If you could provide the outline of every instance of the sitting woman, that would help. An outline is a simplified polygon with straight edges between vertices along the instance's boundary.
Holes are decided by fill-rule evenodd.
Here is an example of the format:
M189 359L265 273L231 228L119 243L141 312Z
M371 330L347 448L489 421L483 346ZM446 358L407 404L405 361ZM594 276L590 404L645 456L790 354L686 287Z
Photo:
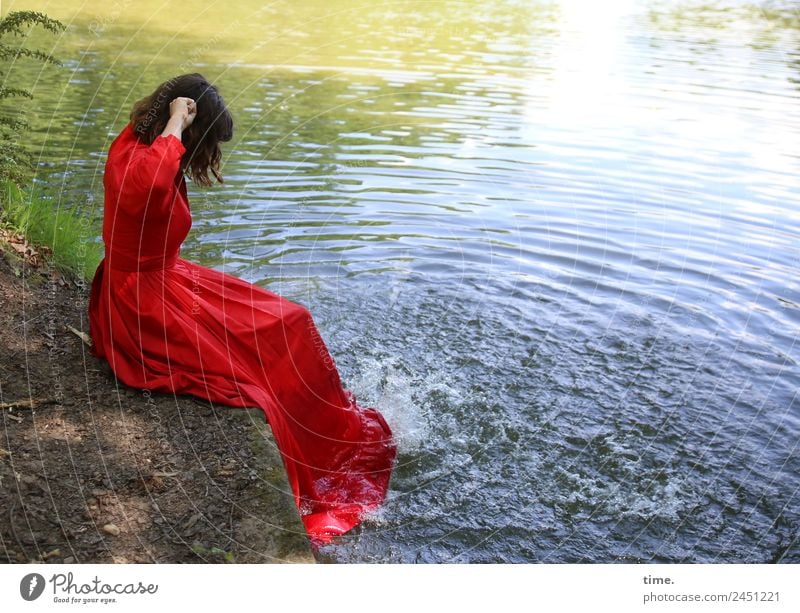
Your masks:
M384 499L397 453L389 426L377 410L358 406L352 393L343 389L337 369L307 308L238 278L179 258L179 249L192 224L184 172L199 186L211 186L213 178L220 182L220 143L232 139L233 120L217 89L197 73L171 78L134 106L129 122L110 146L104 177L104 211L103 236L106 251L92 282L89 306L89 320L93 354L108 361L117 378L129 386L162 392L194 395L223 405L261 408L275 436L304 526L313 543L322 543L357 526L363 512L377 507Z

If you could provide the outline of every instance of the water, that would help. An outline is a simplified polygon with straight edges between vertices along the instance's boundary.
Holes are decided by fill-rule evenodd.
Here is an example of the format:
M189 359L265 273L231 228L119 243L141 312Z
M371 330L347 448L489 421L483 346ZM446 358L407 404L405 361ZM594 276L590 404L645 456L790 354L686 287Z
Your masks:
M185 24L174 26L161 3L35 3L71 26L51 50L66 62L62 70L16 67L33 87L40 110L30 139L42 154L38 182L64 190L63 204L83 192L100 218L102 165L109 141L123 126L132 103L174 73L197 69L218 82L237 119L235 139L225 151L225 186L209 191L190 188L195 226L182 255L262 285L310 306L346 382L362 401L379 406L399 435L401 451L388 502L359 529L323 552L331 560L397 562L799 562L800 313L798 171L800 119L800 15L791 2L527 2L491 1L433 3L243 2L235 15L222 3L211 3Z

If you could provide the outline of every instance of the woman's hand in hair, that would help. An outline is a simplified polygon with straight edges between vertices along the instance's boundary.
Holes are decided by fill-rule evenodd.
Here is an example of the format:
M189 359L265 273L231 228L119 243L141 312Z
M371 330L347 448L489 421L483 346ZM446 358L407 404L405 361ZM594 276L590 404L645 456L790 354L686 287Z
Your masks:
M170 104L170 117L177 115L181 116L182 120L182 129L187 129L194 119L197 111L195 102L193 99L185 97L177 97Z
M170 118L161 136L165 136L172 134L181 139L182 131L189 127L196 116L197 110L196 104L193 99L185 97L178 97L171 101L170 106Z

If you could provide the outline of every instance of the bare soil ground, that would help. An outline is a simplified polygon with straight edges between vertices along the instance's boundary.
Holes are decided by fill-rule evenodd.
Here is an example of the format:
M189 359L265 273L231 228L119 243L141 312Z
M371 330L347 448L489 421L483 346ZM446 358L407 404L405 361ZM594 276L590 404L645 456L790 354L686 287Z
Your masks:
M292 499L282 463L261 411L215 406L194 398L154 394L126 387L116 380L107 364L94 358L76 331L88 332L86 313L89 290L51 270L16 240L0 237L0 531L0 563L51 562L59 563L236 562L315 562Z

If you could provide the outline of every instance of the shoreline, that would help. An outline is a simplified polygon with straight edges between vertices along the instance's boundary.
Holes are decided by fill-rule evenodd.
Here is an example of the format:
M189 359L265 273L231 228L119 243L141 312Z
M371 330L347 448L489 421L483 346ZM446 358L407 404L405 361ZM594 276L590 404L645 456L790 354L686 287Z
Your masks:
M107 363L92 356L78 332L88 333L87 311L89 283L50 265L44 248L9 242L7 230L0 240L0 323L4 331L0 348L0 418L4 434L0 443L0 563L52 562L57 563L255 563L264 562L313 563L315 559L292 498L282 462L261 410L215 406L190 396L174 396L130 388L117 381Z

